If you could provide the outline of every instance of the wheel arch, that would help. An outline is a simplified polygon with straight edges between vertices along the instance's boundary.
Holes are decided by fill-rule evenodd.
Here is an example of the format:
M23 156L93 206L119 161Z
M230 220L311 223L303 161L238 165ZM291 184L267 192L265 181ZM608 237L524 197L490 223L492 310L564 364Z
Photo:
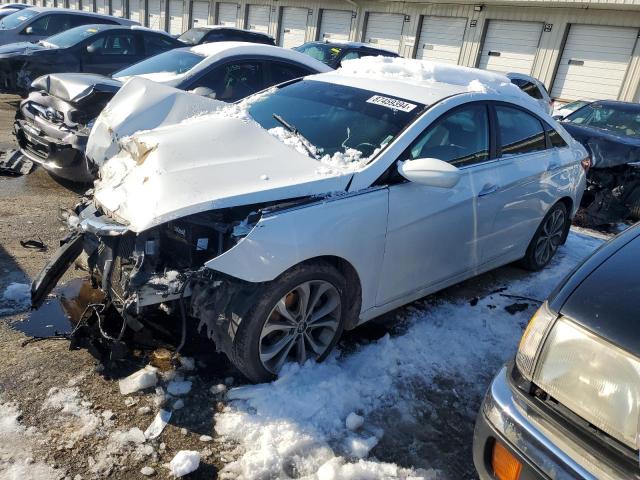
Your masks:
M561 198L555 203L551 206L549 210L554 206L559 203L563 203L567 209L568 219L562 239L562 244L565 243L568 236L571 224L571 220L573 217L575 212L573 211L574 205L573 199L569 196L565 196Z

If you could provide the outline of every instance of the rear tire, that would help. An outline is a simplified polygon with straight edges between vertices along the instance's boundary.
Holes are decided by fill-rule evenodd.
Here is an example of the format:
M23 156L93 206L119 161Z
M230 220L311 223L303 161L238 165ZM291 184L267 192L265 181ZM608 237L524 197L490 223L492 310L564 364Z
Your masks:
M344 326L348 302L345 279L336 268L326 262L314 262L296 266L265 286L255 304L241 320L233 345L231 361L252 382L258 383L272 380L286 362L296 361L303 363L310 358L320 362L327 357L341 336Z
M548 211L535 233L520 264L524 268L531 271L538 271L545 267L552 259L560 245L563 244L567 234L569 219L567 209L564 203L558 202Z

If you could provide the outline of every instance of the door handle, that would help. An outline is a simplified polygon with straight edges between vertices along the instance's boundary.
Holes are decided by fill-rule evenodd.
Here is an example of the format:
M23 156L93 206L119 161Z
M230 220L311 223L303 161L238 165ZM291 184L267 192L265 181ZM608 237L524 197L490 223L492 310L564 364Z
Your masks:
M478 196L481 197L495 192L498 190L498 186L494 184L485 184L481 191L479 192Z

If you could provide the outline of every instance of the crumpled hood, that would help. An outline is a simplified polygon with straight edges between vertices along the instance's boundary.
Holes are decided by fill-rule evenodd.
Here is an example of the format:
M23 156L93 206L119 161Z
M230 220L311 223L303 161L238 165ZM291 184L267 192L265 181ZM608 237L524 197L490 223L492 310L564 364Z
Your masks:
M562 122L561 125L568 131L570 135L584 146L591 155L594 169L609 168L634 162L640 161L640 140L626 135L621 135L601 129L581 126L567 122Z
M34 89L44 91L53 96L69 102L76 103L85 99L95 91L116 93L121 87L122 83L105 75L80 73L61 73L59 74L49 74L41 76L34 80L31 86Z
M204 211L344 191L352 174L326 173L319 162L286 145L250 120L222 115L217 108L225 105L215 101L209 104L209 114L193 117L193 108L183 109L189 103L185 96L193 97L191 106L210 100L145 80L135 79L127 83L108 106L109 113L99 117L89 139L92 153L118 150L100 168L100 180L96 181L95 200L106 212L127 223L131 231L139 232L176 218ZM144 132L144 120L160 127ZM126 120L115 113L123 112L125 105L131 114ZM126 136L118 135L128 129L139 131ZM143 89L148 95L135 95L137 87ZM112 128L108 125L110 118L119 119ZM164 112L163 118L156 115L160 111ZM132 88L134 81L139 85Z
M33 43L25 42L19 42L0 46L0 58L13 56L24 55L37 51L46 50L52 50L41 45Z

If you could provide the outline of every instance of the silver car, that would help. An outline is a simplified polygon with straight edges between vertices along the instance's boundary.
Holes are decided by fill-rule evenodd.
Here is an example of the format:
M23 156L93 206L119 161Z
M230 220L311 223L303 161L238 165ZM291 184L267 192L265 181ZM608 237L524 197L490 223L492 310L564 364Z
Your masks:
M130 20L94 13L58 8L33 7L17 11L5 17L0 20L0 45L21 42L29 42L33 43L74 27L91 24L132 25L137 25L138 23Z

